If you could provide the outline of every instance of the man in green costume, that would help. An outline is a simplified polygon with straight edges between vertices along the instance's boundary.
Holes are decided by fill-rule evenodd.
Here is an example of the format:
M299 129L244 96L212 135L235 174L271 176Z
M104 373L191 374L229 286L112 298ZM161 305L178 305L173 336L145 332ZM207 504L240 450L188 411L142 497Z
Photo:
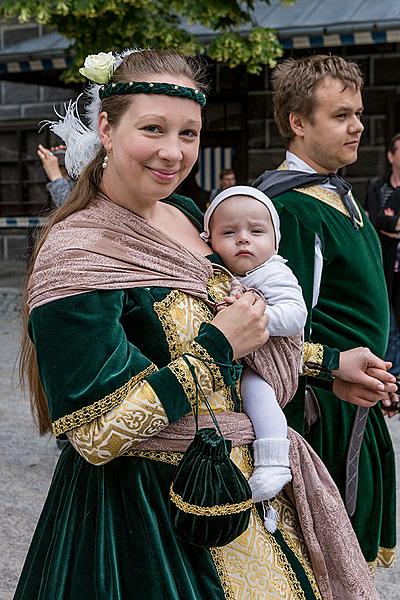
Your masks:
M365 376L372 373L371 351L380 358L385 354L388 330L388 308L379 241L373 228L351 194L351 187L337 174L338 170L356 161L362 130L362 76L357 65L336 56L313 56L302 59L282 61L273 74L275 120L288 148L285 162L275 171L267 171L253 184L272 197L280 216L282 237L279 253L287 258L302 287L309 313L305 331L304 362L313 367L304 369L296 395L285 411L289 424L302 433L325 462L343 497L366 560L373 564L390 565L394 557L395 535L395 478L393 448L380 405L376 403L377 389L370 388ZM334 376L340 362L341 372L345 362L349 365L347 382Z

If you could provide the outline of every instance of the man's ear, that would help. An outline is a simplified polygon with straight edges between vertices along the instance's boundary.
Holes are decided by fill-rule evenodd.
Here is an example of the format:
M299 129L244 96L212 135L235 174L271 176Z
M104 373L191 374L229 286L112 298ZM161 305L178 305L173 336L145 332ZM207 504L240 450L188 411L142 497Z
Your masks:
M102 144L108 153L111 149L112 144L111 135L111 127L108 121L108 114L104 111L100 113L98 120L98 126L99 136Z
M304 135L304 117L299 113L293 112L289 114L289 123L291 128L295 135L299 137L303 137Z
M387 153L387 159L390 164L393 164L393 155L391 151L389 150Z

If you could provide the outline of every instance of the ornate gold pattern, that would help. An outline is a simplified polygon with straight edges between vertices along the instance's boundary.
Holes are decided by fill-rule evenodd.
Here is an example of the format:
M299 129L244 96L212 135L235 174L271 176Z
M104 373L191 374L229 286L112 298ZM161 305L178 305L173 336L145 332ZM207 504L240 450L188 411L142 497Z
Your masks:
M302 374L310 376L318 376L323 363L324 349L323 345L319 343L313 343L305 342L303 346L303 367Z
M187 371L180 368L182 364L179 360L183 353L200 354L199 348L201 348L201 355L198 360L189 357L190 362L194 365L198 381L204 393L209 400L215 412L235 409L228 386L223 385L218 391L213 391L213 381L210 375L211 371L201 362L200 358L210 359L209 354L203 354L204 349L196 342L192 345L194 339L198 334L201 323L210 321L213 316L211 309L201 300L185 294L178 290L172 290L164 300L155 303L154 307L163 327L172 361L178 361L173 363L174 374L187 392L189 400L194 398L192 384L187 377ZM222 383L223 379L218 367L214 366L214 378L217 384ZM200 413L207 411L200 406ZM228 281L227 277L224 273L224 278Z
M207 291L212 300L217 303L223 301L225 296L229 295L230 291L230 282L231 278L227 273L222 271L216 270L213 274L209 279L207 283Z
M215 363L215 362L209 354L206 349L194 340L190 344L187 351L190 353L192 353L205 361L204 365L210 372L212 376L214 382L213 389L216 391L224 387L225 383L219 367Z
M173 484L170 485L170 498L177 507L184 512L200 516L221 516L239 513L249 509L253 504L253 500L251 499L239 503L208 506L204 506L194 505L184 501L182 497L173 490Z
M224 592L225 600L237 600L237 598L232 587L226 567L224 559L224 554L221 548L210 548L210 552L212 557Z
M133 377L120 388L109 394L103 398L70 414L64 416L52 423L52 429L55 436L59 435L93 420L120 404L137 383L153 372L157 371L156 365L152 364L145 369Z
M334 208L343 214L350 216L340 197L335 191L327 189L321 186L310 186L305 188L295 188L294 191L311 196ZM360 228L364 226L362 214L350 191L350 198L357 212L357 217L356 221Z
M169 368L175 376L183 388L187 398L192 407L196 405L197 401L197 396L195 383L193 377L187 364L183 359L178 359L169 364Z
M75 449L90 463L98 465L103 464L116 457L123 455L144 440L154 435L167 426L169 422L164 409L154 390L146 380L142 380L131 390L123 401L117 406L90 422L82 425L68 432L67 435Z
M178 290L173 290L168 294L164 300L154 303L153 307L159 318L163 327L172 361L178 359L183 353L188 344L198 333L199 328L202 322L207 322L211 320L213 316L211 309L203 302L196 298L189 296Z
M127 452L123 456L138 457L170 464L177 466L180 462L184 453L172 451L143 451L134 449Z
M394 564L396 557L396 548L391 548L379 547L378 554L377 558L375 560L368 563L370 570L374 575L377 567L382 568L390 568Z
M285 541L297 558L302 566L306 574L316 598L316 600L322 600L316 579L312 569L312 566L308 550L303 538L299 534L301 528L295 511L286 494L282 493L277 496L271 503L278 512L280 517L280 524L279 529Z

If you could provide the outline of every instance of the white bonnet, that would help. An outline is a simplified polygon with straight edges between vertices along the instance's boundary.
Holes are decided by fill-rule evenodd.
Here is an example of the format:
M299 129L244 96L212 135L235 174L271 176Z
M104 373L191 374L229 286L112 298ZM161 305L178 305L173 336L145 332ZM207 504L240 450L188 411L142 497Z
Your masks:
M209 225L211 217L216 208L225 200L233 196L247 196L257 200L264 204L269 211L271 216L271 220L275 231L275 250L278 251L280 239L280 223L278 214L271 200L267 195L256 188L249 186L232 186L222 191L215 197L206 211L204 217L204 231L199 235L204 241L208 242L210 238L210 232Z

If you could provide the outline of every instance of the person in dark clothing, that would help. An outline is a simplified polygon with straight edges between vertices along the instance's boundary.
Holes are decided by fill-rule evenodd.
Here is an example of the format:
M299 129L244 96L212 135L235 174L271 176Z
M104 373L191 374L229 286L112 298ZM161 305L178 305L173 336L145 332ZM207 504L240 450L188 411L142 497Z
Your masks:
M391 172L384 177L372 180L368 188L366 202L366 209L370 219L377 230L381 241L384 271L391 311L390 320L390 331L386 359L393 364L391 371L396 377L400 377L400 234L400 133L397 133L390 141L387 157L391 167Z

